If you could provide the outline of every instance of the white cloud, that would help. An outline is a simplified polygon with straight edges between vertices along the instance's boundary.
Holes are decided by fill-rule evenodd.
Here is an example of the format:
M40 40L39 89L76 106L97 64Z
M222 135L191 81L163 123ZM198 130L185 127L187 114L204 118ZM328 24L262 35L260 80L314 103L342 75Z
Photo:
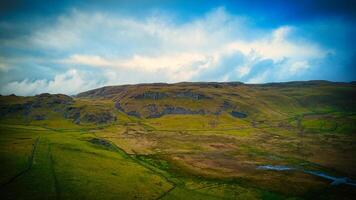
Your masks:
M80 55L76 54L71 56L67 59L62 60L59 62L62 62L66 64L86 65L90 66L101 67L109 66L113 66L114 63L111 62L105 59L100 56L92 55Z
M273 30L262 30L251 27L247 24L248 19L232 15L227 12L222 8L217 8L204 16L182 23L178 23L170 16L159 14L140 19L114 14L95 12L90 13L74 10L59 17L56 22L34 31L29 40L31 47L38 51L46 51L58 56L48 60L60 66L83 67L100 70L105 79L105 84L117 84L147 82L164 82L199 81L198 77L208 71L217 71L221 68L228 69L218 76L210 78L218 80L233 80L259 82L268 81L270 77L282 80L309 69L308 60L322 59L329 51L321 48L311 41L289 39L297 27L287 26L279 27ZM2 92L8 93L12 91L21 94L34 94L42 91L67 93L71 94L95 87L99 85L77 71L69 71L58 75L52 80L36 80L32 82L28 79L18 82L12 82L0 87ZM287 60L284 64L269 70L260 71L255 69L257 63L269 59L276 63ZM238 64L229 63L224 59L239 52L243 57L242 62ZM65 89L69 83L75 85ZM43 63L49 58L44 57Z
M53 80L49 80L43 79L32 81L26 79L22 81L16 81L10 82L0 89L1 93L6 95L7 94L12 94L15 90L17 95L21 95L25 96L43 93L54 93L75 94L81 91L85 91L95 87L100 87L100 82L93 80L87 80L85 74L81 73L74 69L71 69L64 73L56 75Z
M252 41L234 41L226 45L227 51L240 51L247 55L252 51L254 52L263 58L267 59L280 60L284 58L299 59L308 59L312 58L315 59L324 57L328 51L322 49L318 47L314 44L309 42L299 42L289 41L287 38L288 34L293 30L289 27L280 27L268 34L263 38Z
M248 83L262 83L266 81L268 77L269 73L269 71L265 71L261 73L256 75L255 76L251 78L246 81Z
M289 69L289 71L291 74L295 74L299 72L303 71L309 68L310 68L310 66L307 61L299 61L292 63Z
M236 73L237 71L237 76L240 78L245 76L248 75L251 69L249 66L242 66L238 68L237 67Z

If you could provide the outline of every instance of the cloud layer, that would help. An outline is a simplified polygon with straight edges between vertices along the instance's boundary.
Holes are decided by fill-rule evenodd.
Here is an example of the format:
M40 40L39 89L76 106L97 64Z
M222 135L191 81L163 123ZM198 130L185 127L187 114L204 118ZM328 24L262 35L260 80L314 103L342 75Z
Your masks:
M254 26L250 18L231 14L222 7L218 7L203 15L187 21L181 22L172 16L158 12L153 13L144 18L104 12L89 12L73 9L57 17L50 23L43 23L35 29L13 38L1 38L1 51L10 50L7 57L1 57L0 69L2 78L0 90L1 94L31 95L44 92L73 94L105 85L148 82L212 81L242 81L252 83L258 83L319 78L311 74L320 69L320 65L338 53L335 49L324 46L299 34L301 28L291 25L283 25L271 28L261 28ZM9 24L3 23L0 26L9 30Z

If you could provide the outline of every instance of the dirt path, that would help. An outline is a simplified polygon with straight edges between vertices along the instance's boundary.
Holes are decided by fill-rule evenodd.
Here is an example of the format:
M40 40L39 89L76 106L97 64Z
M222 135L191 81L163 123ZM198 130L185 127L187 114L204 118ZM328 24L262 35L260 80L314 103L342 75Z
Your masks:
M28 159L28 163L27 167L14 176L6 182L2 184L0 188L2 189L6 186L13 182L18 178L29 171L32 168L34 157L35 152L40 139L40 137L38 137L33 144L32 150L30 154Z

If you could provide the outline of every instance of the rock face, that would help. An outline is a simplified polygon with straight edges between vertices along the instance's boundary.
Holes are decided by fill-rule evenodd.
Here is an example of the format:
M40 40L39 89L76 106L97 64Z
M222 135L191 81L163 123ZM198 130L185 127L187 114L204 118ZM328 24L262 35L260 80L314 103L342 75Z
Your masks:
M33 106L36 107L53 106L64 105L68 105L73 103L74 101L72 98L66 95L60 94L54 94L42 93L44 94L36 95L33 102Z
M150 99L155 100L162 99L168 97L168 95L164 93L158 92L146 91L148 92L145 92L134 97L136 99Z
M188 91L184 91L186 92L180 92L175 94L175 97L178 98L184 98L196 100L207 99L211 99L211 98L205 95L199 93Z
M236 111L233 111L230 113L233 117L238 118L246 118L248 115L247 114Z
M131 116L133 116L139 118L141 117L140 113L139 113L136 111L130 111L125 114L127 114Z
M102 112L98 113L88 113L84 114L81 118L81 121L88 123L94 123L98 124L109 123L116 121L116 116L109 112Z
M123 108L120 103L121 102L115 102L115 108L120 111L125 112Z
M138 100L142 99L146 99L157 100L168 98L180 98L196 100L206 99L210 99L211 98L207 96L202 94L190 91L175 92L167 93L151 91L146 91L141 94L134 96L134 99L138 99Z
M208 100L213 98L206 95L195 91L190 89L177 89L169 91L156 91L156 88L149 89L145 88L144 91L132 91L122 96L122 98L114 99L115 103L115 108L120 111L126 113L127 115L134 116L140 118L156 118L160 117L164 115L173 114L207 114L206 110L202 108L194 108L184 105L186 101L187 102L193 104L199 104L201 100ZM153 102L147 105L146 102L151 102L149 101ZM162 85L153 85L157 87Z
M32 97L18 97L14 95L7 96L8 98L13 98L6 101L1 102L0 107L0 112L1 116L5 116L13 114L19 114L23 116L28 116L36 110L40 108L48 109L52 111L60 112L64 110L65 107L73 103L73 99L68 96L60 94L55 94L53 95L46 93L38 95ZM31 117L35 120L41 120L45 119L45 115L35 115ZM19 103L14 103L11 101L19 101Z
M5 116L9 114L13 114L16 113L20 114L24 116L26 116L30 113L32 106L32 104L30 103L26 103L22 104L15 104L5 105L1 105L0 110L0 112L1 116Z
M64 113L64 117L66 118L73 119L73 122L77 124L81 123L80 122L80 108L74 107L70 106L72 107L67 107L65 112Z
M167 106L166 106L162 112L162 115L169 114L205 114L204 110L199 110L195 111L187 109L181 107Z
M227 111L235 108L236 106L232 104L232 103L228 101L224 101L219 107L215 113L213 114L218 115L219 115L225 111Z
M74 123L78 124L83 123L91 123L100 124L109 123L113 122L117 120L116 116L111 112L107 110L101 110L94 112L89 112L84 110L84 108L74 107L67 107L65 112L64 115L65 118L72 119Z
M156 104L149 104L143 107L143 111L146 111L147 115L144 116L140 114L141 113L135 110L127 111L123 108L119 102L116 102L115 106L118 110L127 114L127 115L134 116L139 118L143 117L150 118L158 118L164 115L175 114L200 114L202 115L207 113L202 109L197 110L193 110L178 106L167 105L163 105L165 106L159 108Z
M159 111L156 106L157 105L151 104L146 107L150 112L150 115L146 118L158 118L164 115L173 114L205 114L205 111L201 109L202 110L194 110L186 109L182 107L176 107L169 105L165 105L165 106L162 111Z
M172 114L181 115L189 114L192 115L203 115L208 114L219 115L223 113L223 112L227 112L236 109L236 106L232 103L228 101L224 101L215 111L210 111L206 109L202 108L189 108L182 106L170 104L159 105L154 102L150 104L144 106L140 109L125 108L120 102L116 102L115 105L116 109L127 114L127 115L134 116L140 118L158 118L163 116ZM185 94L179 93L184 96L183 98L187 97L196 99L197 100L207 98L211 97L202 96L192 93L194 94L188 93L190 94L184 93ZM230 112L230 114L235 117L239 118L243 118L247 117L247 114L235 111ZM155 96L155 98L159 96Z
M113 122L117 120L115 113L110 110L110 108L104 107L99 106L94 108L89 106L89 109L86 109L88 106L78 107L75 106L73 98L65 95L59 94L51 94L45 93L31 97L18 97L14 95L9 96L1 97L0 102L0 118L4 117L4 118L13 116L14 117L23 117L27 120L34 120L38 121L43 120L50 119L50 116L54 114L56 115L61 114L64 118L73 120L73 122L77 124L84 123L91 123L100 124L109 123Z

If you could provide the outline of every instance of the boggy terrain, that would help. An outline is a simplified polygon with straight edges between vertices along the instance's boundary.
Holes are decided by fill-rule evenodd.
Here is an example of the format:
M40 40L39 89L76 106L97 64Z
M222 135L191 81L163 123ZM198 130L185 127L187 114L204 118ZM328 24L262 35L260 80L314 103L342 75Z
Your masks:
M72 97L60 94L42 94L30 97L21 97L13 95L0 97L0 157L1 163L0 190L3 199L353 199L356 195L356 187L352 185L356 177L356 83L338 83L322 81L274 83L269 84L215 83L142 84L136 85L110 86L84 92ZM314 175L320 173L336 177L347 177L350 184L331 184L330 180ZM275 168L280 169L294 168L298 170L270 170L271 166L287 166Z

